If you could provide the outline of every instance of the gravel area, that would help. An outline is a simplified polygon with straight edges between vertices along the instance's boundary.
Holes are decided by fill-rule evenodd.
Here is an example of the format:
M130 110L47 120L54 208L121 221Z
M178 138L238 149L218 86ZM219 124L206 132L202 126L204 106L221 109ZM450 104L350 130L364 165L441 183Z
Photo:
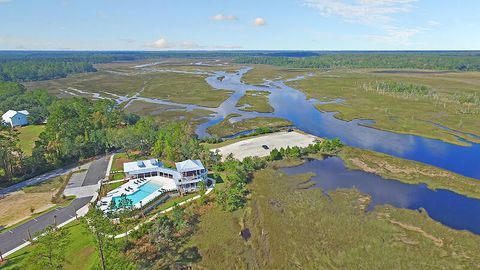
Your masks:
M312 143L320 138L315 136L294 131L290 132L280 132L246 139L235 143L211 150L212 151L219 150L223 160L231 153L232 153L234 157L240 160L248 156L256 156L261 157L269 155L271 150L277 148L277 149L295 146L301 147L305 147ZM267 145L269 149L264 149L262 145Z

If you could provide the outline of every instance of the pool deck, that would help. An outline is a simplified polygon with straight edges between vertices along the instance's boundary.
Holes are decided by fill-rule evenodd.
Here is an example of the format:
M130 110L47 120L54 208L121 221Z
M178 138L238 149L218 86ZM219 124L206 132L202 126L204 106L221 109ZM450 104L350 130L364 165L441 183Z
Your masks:
M150 177L143 181L139 183L140 179L133 179L129 181L121 186L109 192L106 196L101 199L98 203L100 209L105 212L109 210L109 206L114 197L118 197L122 195L130 195L138 191L140 187L150 182L152 183L159 184L160 188L156 190L147 196L139 202L133 205L133 208L139 209L143 205L147 204L161 195L166 192L177 190L177 188L173 179L157 176L155 177ZM161 193L160 189L164 189L166 191Z

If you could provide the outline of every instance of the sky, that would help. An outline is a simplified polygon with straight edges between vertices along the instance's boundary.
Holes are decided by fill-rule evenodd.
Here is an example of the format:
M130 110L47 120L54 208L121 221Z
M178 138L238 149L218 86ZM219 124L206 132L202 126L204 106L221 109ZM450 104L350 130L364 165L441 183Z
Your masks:
M0 0L0 50L480 50L480 0L452 1L448 0L165 0Z

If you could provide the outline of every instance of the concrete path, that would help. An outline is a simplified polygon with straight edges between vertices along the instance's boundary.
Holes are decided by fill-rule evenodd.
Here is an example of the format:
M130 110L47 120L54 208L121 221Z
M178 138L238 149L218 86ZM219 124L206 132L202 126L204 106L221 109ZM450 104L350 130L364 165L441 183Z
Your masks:
M173 210L176 206L173 206L159 212L140 224L136 226L132 229L126 232L127 233L122 233L114 236L115 239L122 238L126 236L139 229L142 225L146 223L151 222L156 219L159 215L162 215ZM193 197L177 204L180 206L201 198L201 195L197 195ZM211 187L213 188L208 188L204 195L208 195L215 188ZM212 181L214 181L213 178Z
M294 131L292 132L279 132L246 139L235 143L218 148L219 152L222 156L223 161L229 154L233 154L233 157L240 160L248 156L256 156L261 157L270 155L270 150L296 146L301 147L305 147L319 139L318 137ZM262 145L267 145L269 149L264 149ZM211 149L211 151L215 151L218 149Z
M101 184L100 180L105 177L109 157L102 157L90 163L86 174L81 174L69 182L70 187L66 188L64 192L65 195L73 195L77 197L72 203L67 206L54 209L10 230L0 234L0 251L6 256L18 249L23 247L29 244L29 238L28 229L33 237L38 232L53 224L55 219L57 225L67 223L75 220L75 212L79 216L86 214L85 207L98 196L97 192ZM79 186L80 181L81 185Z
M83 184L85 178L88 171L88 168L90 164L87 165L78 169L81 170L85 169L84 171L78 172L73 173L69 180L69 182L66 187L66 189L78 187L81 187Z
M2 189L0 189L0 195L5 195L12 192L17 191L27 186L36 185L54 177L65 175L73 171L80 169L88 169L88 166L94 162L90 162L80 166L69 166L62 168L57 169L41 175L32 178L10 186ZM105 156L94 161L102 160L102 162L98 163L94 169L86 179L88 179L87 184L96 184L96 180L105 178L105 172L110 156L106 157ZM103 176L101 174L103 170Z

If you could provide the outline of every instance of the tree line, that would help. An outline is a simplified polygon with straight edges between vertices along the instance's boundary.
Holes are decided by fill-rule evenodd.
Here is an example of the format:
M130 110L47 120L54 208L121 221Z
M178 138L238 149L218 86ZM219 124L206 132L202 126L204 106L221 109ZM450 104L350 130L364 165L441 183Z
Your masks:
M312 57L303 57L299 58L289 57L242 57L235 60L236 63L245 64L263 64L296 68L334 69L337 68L378 68L401 69L445 70L468 71L476 71L480 70L480 54L455 53L365 53L358 53L354 54L344 53L337 54L328 54Z
M3 82L0 86L0 108L19 109L26 109L31 111L31 116L39 119L35 122L42 122L46 120L45 129L40 135L30 156L25 156L18 146L18 131L2 125L0 129L0 184L4 185L25 179L55 168L78 162L80 160L103 154L107 151L117 149L123 149L129 153L139 153L146 156L153 156L171 161L177 161L190 158L201 159L205 166L209 166L219 161L218 155L213 155L197 140L193 129L187 123L177 122L161 126L150 118L141 118L135 115L126 113L119 109L115 102L110 100L90 100L85 98L57 99L42 91L25 92L23 86L17 83ZM18 103L18 107L13 106L22 100L29 100L23 104Z
M95 72L96 70L90 62L82 62L76 61L72 62L68 61L46 60L19 60L3 62L0 62L0 80L21 82L26 81L33 81L63 78L70 74L88 72Z

